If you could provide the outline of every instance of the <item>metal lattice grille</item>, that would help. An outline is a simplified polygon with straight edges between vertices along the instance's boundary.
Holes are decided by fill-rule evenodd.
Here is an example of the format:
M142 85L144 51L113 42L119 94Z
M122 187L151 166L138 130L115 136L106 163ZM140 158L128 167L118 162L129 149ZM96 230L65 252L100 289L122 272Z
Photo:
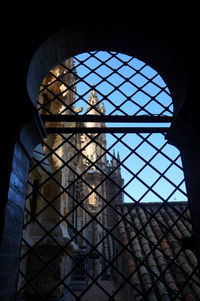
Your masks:
M49 96L44 100L40 98L38 102L40 111L50 114L56 114L73 113L77 114L77 110L73 107L84 107L88 105L88 96L91 90L95 88L99 97L98 102L89 109L90 113L93 109L101 115L104 115L99 106L107 101L106 108L106 115L120 115L125 116L134 115L138 116L142 115L159 116L172 116L173 112L172 100L168 89L165 83L159 74L153 69L139 60L126 55L112 52L92 52L90 53L78 55L72 59L58 65L56 69L52 69L47 77L42 84L40 92ZM71 102L67 104L62 98L71 92L74 92L71 96ZM56 113L55 106L60 104L60 111ZM57 93L58 85L60 88L60 93ZM51 111L52 104L55 108ZM88 114L87 110L84 114Z
M52 69L42 83L38 104L38 109L45 123L48 135L43 144L36 147L30 168L21 256L20 273L18 288L18 296L25 300L92 300L95 294L97 300L136 300L181 300L198 297L200 293L199 278L197 268L197 261L194 250L184 249L182 239L192 235L191 219L187 203L187 197L181 160L178 150L168 144L165 138L173 113L173 105L168 88L157 72L142 62L129 56L113 52L92 52L74 57Z

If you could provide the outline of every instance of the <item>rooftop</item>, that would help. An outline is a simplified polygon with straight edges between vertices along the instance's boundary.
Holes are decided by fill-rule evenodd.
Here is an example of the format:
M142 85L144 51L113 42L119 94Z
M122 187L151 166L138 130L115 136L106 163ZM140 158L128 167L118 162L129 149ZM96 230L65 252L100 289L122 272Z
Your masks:
M128 203L115 207L120 214L116 214L116 228L112 241L115 261L112 270L113 279L117 287L123 287L122 292L123 297L132 297L136 300L197 300L196 297L200 295L200 279L197 268L197 260L194 250L184 248L182 240L184 238L191 237L192 233L191 219L187 203L183 202L172 202L167 204L159 203L144 203L137 205ZM128 276L129 283L125 285L125 280Z

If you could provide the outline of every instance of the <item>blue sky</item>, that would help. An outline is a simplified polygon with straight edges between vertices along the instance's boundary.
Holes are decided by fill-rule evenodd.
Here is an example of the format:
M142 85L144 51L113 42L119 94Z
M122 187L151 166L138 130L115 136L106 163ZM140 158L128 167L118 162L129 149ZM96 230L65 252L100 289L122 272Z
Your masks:
M156 115L173 116L173 110L172 100L169 90L161 76L152 68L136 58L123 54L111 53L100 51L99 52L85 53L75 56L76 71L81 80L78 80L76 86L77 90L76 107L82 106L84 111L80 114L85 114L88 99L92 86L95 87L99 101L104 103L107 115L147 115L151 114ZM186 201L187 199L181 160L179 152L174 146L167 144L163 134L158 133L148 134L134 134L127 134L123 139L123 143L119 142L112 147L112 144L116 142L116 137L120 137L123 134L107 134L107 147L111 147L111 154L115 149L115 153L119 152L121 161L125 160L121 169L122 176L125 180L125 185L130 181L134 173L134 180L129 183L125 189L135 200L139 200L145 202L151 202L162 201L159 194L165 199L172 201ZM144 126L133 124L109 124L109 126ZM143 169L141 168L145 165L145 160L151 163ZM130 153L132 148L137 150L126 159ZM147 137L149 138L139 147L140 142ZM125 202L131 201L125 193ZM164 172L164 177L160 177L159 172ZM155 148L163 150L159 153L156 152ZM110 160L111 158L108 154L106 159ZM151 186L152 190L147 188L146 185ZM170 160L176 160L174 165ZM157 126L155 123L149 126ZM175 183L179 188L174 187ZM127 63L124 66L123 62Z
M137 59L123 54L115 54L114 59L110 53L100 51L95 53L95 57L91 57L88 53L77 55L75 60L77 73L81 80L77 82L77 106L87 107L83 99L88 100L90 90L92 85L94 85L97 91L100 102L103 101L106 108L106 114L117 115L134 114L140 115L152 113L153 114L161 114L162 110L164 115L172 116L173 112L172 100L168 89L165 83L159 74L154 69ZM120 110L116 110L116 105L120 106ZM123 62L127 62L127 65L123 66ZM153 97L155 99L148 103L151 99ZM108 98L109 102L104 101ZM144 107L141 111L140 106ZM105 62L103 66L101 61ZM125 111L123 114L121 110Z

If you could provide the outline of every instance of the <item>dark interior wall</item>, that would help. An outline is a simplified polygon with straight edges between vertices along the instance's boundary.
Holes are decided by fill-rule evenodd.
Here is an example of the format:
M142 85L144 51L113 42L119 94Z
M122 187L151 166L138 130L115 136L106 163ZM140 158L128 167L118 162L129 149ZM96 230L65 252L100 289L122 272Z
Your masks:
M7 196L5 189L3 190L4 198L0 198L2 202L6 199L6 202L1 204L1 235L0 258L0 300L7 301L15 300L16 289L17 285L20 249L24 216L24 211L28 174L29 164L32 153L32 149L40 143L42 138L41 131L38 131L38 123L33 119L24 126L19 136L20 136L14 144L12 159L9 177L8 189Z
M183 110L183 114L189 115L191 120L194 120L193 115L198 116L197 110L193 110L190 104L197 103L199 59L199 20L198 9L192 1L175 1L171 5L169 0L168 2L159 6L151 2L151 5L143 4L139 7L135 5L131 10L126 4L126 6L108 10L106 6L93 9L89 12L87 6L82 12L81 17L77 8L72 5L66 8L60 13L58 6L55 13L51 7L46 11L40 7L31 5L30 10L9 12L7 21L1 29L3 36L2 58L1 63L6 67L1 70L5 79L4 84L5 101L0 105L3 105L2 111L4 112L8 109L7 104L8 100L12 98L12 108L9 112L12 123L14 126L12 136L18 133L20 128L29 120L34 113L28 98L26 86L26 79L29 65L34 54L37 49L45 40L56 32L61 30L66 27L69 32L81 32L82 36L82 45L92 42L101 48L101 43L98 44L98 32L108 44L117 43L120 32L125 36L123 42L119 41L119 47L128 49L130 42L134 45L134 39L130 40L130 36L134 36L132 32L143 32L145 37L136 37L142 39L147 38L151 40L152 36L154 40L149 42L153 44L156 39L170 52L177 57L186 74L189 91L187 105L187 110ZM148 57L150 54L149 49L145 48ZM9 93L11 90L16 92ZM12 79L12 85L9 83Z
M115 45L119 45L119 49L128 51L132 48L137 49L138 56L142 49L144 60L149 60L151 55L156 56L153 52L154 47L147 48L145 40L149 39L149 44L156 43L165 48L165 53L160 52L159 62L164 61L164 65L168 65L167 57L176 56L179 67L184 71L186 84L185 102L179 113L179 117L194 126L199 136L199 114L198 110L199 98L199 72L200 68L199 57L200 50L199 35L200 18L194 5L187 6L185 2L173 1L174 5L162 7L158 14L155 7L149 7L145 12L144 7L139 10L135 7L130 12L127 6L122 9L101 12L95 8L92 12L85 9L81 17L75 17L76 7L70 7L61 15L58 8L49 14L38 7L31 16L32 6L26 11L17 12L12 15L8 14L8 19L1 28L3 44L2 48L6 51L2 56L2 72L4 80L2 84L1 114L7 116L6 121L1 117L2 139L0 162L1 183L0 187L1 203L0 201L1 222L0 226L2 241L0 264L0 300L14 300L14 294L17 276L19 245L23 216L24 197L28 162L26 150L31 149L32 135L36 131L32 123L32 129L24 130L25 135L30 133L30 139L21 138L25 148L15 141L19 140L22 127L33 119L36 113L35 109L30 100L27 90L27 74L30 63L35 52L42 43L56 32L66 28L77 47L81 46L83 50L88 50L88 44L101 50L103 40L105 45L109 45L109 51ZM10 198L8 203L8 192L11 170L15 180L11 183ZM137 33L137 40L140 40L140 48L136 47L133 33ZM178 86L184 85L182 78ZM71 44L69 49L73 50ZM174 65L174 69L176 73L176 66ZM24 168L21 174L21 167ZM142 37L139 32L143 33Z
M10 180L10 186L7 201L5 207L5 215L4 220L3 235L1 243L0 256L0 300L15 300L10 298L15 295L18 272L19 254L23 222L24 208L24 197L26 190L26 186L27 174L29 163L29 159L24 152L21 145L17 142L15 146L14 155L12 169Z

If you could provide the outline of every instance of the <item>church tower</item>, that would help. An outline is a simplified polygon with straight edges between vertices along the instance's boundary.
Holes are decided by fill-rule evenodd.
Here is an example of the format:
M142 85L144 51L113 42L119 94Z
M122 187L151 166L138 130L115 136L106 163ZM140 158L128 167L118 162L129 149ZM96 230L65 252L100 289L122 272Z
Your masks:
M106 157L107 143L105 133L97 134L99 133L90 133L86 134L83 134L81 138L82 144L81 143L82 152L84 157L83 164L86 171L85 175L86 187L85 191L86 199L84 203L86 210L84 224L88 224L84 233L86 240L88 240L90 244L89 249L97 245L98 245L96 250L103 255L104 251L105 241L101 242L102 238L105 236L106 230L112 223L113 211L108 204L109 202L113 204L118 202L122 202L122 193L119 192L123 182L119 165L120 161L119 154L116 157L114 152L111 160L109 163ZM101 115L105 114L105 109L104 104L99 102L96 90L91 90L88 101L88 105L86 115ZM100 258L93 261L93 265L90 272L93 276L97 276L101 272L103 264L103 260ZM87 122L83 125L87 128L97 128L101 127L105 128L106 124L103 122ZM110 217L108 222L108 213ZM109 179L106 177L110 175Z
M97 245L101 240L103 236L103 229L101 224L107 224L107 220L106 195L106 183L105 179L106 173L106 156L105 152L106 148L106 138L105 134L90 133L88 134L84 134L83 142L82 144L84 159L84 164L87 171L85 177L86 182L88 183L87 189L87 198L85 204L85 206L89 213L86 214L86 224L95 216L97 217L87 225L87 229L85 234L88 241L90 242L91 246ZM101 115L105 113L104 105L100 104L95 90L92 90L88 100L87 115ZM101 259L97 259L94 263L93 268L91 272L94 276L99 274L101 270ZM83 125L88 128L93 127L91 128L105 127L105 123L95 122L87 122ZM102 243L100 243L97 248L99 252L102 252ZM102 211L99 215L99 213L102 209Z

